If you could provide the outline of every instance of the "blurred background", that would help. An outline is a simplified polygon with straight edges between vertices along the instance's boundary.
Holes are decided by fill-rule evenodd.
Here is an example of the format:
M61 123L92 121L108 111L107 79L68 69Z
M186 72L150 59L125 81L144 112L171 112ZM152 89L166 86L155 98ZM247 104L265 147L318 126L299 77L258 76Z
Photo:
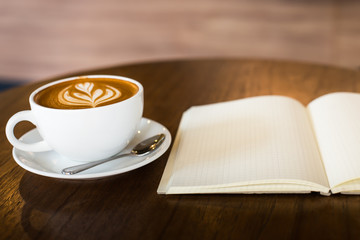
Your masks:
M0 82L4 86L40 80L57 75L75 71L121 64L172 59L215 57L258 58L303 61L357 69L360 64L360 1L340 0L193 0L68 0L0 0Z

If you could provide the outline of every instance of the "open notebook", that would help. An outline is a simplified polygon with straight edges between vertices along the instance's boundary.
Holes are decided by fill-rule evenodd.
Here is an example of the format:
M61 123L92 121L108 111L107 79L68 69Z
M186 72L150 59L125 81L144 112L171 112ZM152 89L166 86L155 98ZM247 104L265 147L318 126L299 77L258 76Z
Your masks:
M201 106L192 107L183 114L175 141L158 189L158 194L217 193L306 193L314 191L326 195L333 193L360 194L360 94L354 93L331 93L314 100L306 107L294 99L281 96L263 96Z

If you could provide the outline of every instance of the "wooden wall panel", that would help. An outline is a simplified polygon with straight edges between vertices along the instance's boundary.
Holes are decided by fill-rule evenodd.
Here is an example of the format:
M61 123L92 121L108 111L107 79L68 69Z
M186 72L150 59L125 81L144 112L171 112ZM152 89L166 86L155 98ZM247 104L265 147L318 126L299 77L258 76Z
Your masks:
M38 0L0 0L0 77L15 78L32 81L67 72L122 63L180 58L225 57L282 59L320 63L355 68L360 66L360 1L321 0L315 1L256 0L252 1L240 0L184 0L180 1L154 0L150 1L142 0L64 0L60 1Z

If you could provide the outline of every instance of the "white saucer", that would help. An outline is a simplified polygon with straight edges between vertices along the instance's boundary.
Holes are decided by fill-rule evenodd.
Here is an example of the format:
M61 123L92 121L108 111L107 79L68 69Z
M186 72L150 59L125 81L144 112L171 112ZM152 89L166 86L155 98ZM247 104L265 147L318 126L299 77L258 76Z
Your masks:
M166 136L164 141L157 151L147 156L139 157L125 157L121 159L112 161L74 175L65 175L61 174L61 169L71 166L81 164L81 162L73 161L60 155L53 151L43 152L36 152L38 153L24 151L14 148L13 149L13 156L16 162L23 168L36 174L54 178L69 179L90 179L106 177L130 171L141 167L150 163L158 158L169 148L171 141L171 136L169 131L162 125L154 121L142 117L140 128L134 138L124 150L124 152L129 152L136 144L145 139L154 135L162 133ZM36 128L23 135L20 139L25 142L31 143L36 142L42 139Z

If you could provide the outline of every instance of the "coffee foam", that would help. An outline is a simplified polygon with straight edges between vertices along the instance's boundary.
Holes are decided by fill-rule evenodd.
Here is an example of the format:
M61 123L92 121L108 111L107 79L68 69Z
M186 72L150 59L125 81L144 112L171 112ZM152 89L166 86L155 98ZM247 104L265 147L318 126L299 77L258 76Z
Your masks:
M96 84L96 85L92 82L85 82L83 83L78 83L70 86L60 91L57 97L59 102L65 105L72 105L90 107L96 107L101 104L109 102L115 100L121 96L121 92L117 89L109 85L103 84Z
M138 87L133 83L117 79L97 78L80 78L80 79L59 83L51 86L43 90L36 94L34 99L37 103L46 107L64 109L94 108L122 101L136 94Z

